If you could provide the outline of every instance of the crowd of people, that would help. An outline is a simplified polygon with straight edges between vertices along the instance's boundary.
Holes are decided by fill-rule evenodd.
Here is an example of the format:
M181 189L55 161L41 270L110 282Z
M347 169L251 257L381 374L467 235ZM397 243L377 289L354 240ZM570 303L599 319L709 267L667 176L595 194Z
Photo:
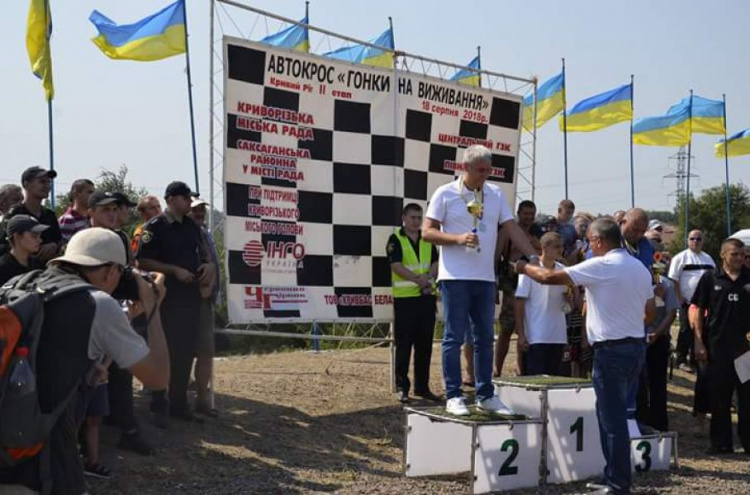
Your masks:
M430 199L420 232L414 220L422 209L410 203L404 210L404 227L390 239L387 248L392 269L395 304L396 380L400 402L409 402L409 355L414 347L416 395L431 400L446 400L446 412L460 417L471 414L463 388L475 388L477 409L499 413L512 412L494 393L491 377L501 375L513 332L517 335L517 374L592 377L605 465L602 481L590 485L605 492L629 493L631 478L628 420L636 420L642 432L668 431L667 380L672 348L670 330L679 312L680 328L674 354L682 371L697 373L694 414L698 426L710 415L709 454L733 453L730 409L736 392L739 421L738 432L743 451L750 456L750 382L740 383L733 361L750 350L750 249L737 239L725 239L717 264L702 248L703 235L699 229L688 232L688 248L672 257L663 243L663 225L639 207L598 216L577 211L569 198L559 202L557 215L538 219L534 202L521 201L514 220L500 188L486 181L491 169L491 153L479 144L464 151L465 175L437 189ZM426 388L430 355L425 350L433 335L434 319L422 318L423 325L414 324L417 313L434 310L437 291L441 295L444 321L442 349L445 398L437 396ZM499 335L493 339L494 307L500 297ZM462 380L460 349L463 345L466 374ZM430 250L430 243L440 247L439 251Z
M171 182L164 191L164 210L158 196L130 197L123 191L98 190L90 179L74 180L68 195L69 205L59 217L45 206L56 172L33 166L23 172L20 183L0 186L0 299L11 290L32 287L42 295L69 287L82 287L44 304L44 316L35 358L36 391L41 412L52 415L54 422L42 452L9 465L0 463L0 491L18 490L61 494L86 492L85 477L108 478L112 474L99 457L99 433L102 423L120 429L118 448L146 456L156 452L142 432L133 404L133 376L150 391L152 421L157 427L168 428L172 420L200 423L217 416L210 389L214 348L213 317L219 290L219 269L216 248L205 224L208 203L198 198L184 182ZM194 369L197 398L192 408L188 400L188 386ZM139 221L131 239L127 229L137 217Z

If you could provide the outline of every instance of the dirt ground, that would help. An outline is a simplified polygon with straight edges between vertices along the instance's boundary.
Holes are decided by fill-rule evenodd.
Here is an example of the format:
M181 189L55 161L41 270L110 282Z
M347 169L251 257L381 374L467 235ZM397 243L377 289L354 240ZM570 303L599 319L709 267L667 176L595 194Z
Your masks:
M103 460L115 471L113 479L106 481L94 480L89 483L92 494L227 494L268 493L421 494L468 493L468 475L425 479L407 479L400 474L404 436L401 408L388 387L389 351L381 347L358 350L320 352L292 352L218 359L216 369L216 404L222 415L199 426L174 422L169 430L157 430L148 420L145 397L139 395L137 408L146 436L159 449L155 457L142 457L115 449L116 431L105 428L103 435ZM704 455L708 438L698 436L691 413L693 376L676 370L669 387L670 426L679 433L680 469L635 476L635 493L706 494L750 494L750 457L742 454L709 457ZM513 492L521 494L541 493L550 494L585 493L584 482ZM432 386L435 392L441 392L440 347L436 345L433 353ZM508 374L515 357L511 353L505 363Z

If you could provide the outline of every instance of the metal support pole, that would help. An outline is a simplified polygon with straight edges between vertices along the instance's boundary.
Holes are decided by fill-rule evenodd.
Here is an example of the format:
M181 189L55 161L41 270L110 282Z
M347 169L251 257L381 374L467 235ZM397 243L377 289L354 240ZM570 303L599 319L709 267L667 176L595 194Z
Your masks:
M562 115L563 119L563 133L564 141L563 139L564 151L564 177L565 199L569 199L568 163L567 140L567 118L566 114L567 110L566 91L565 59L563 57L562 62L562 69L563 81L562 85L563 97L563 111Z
M209 231L213 236L214 228L214 211L215 187L214 183L215 179L214 174L214 91L214 44L215 0L210 0L209 35L209 132L209 204L209 214L208 223Z
M635 196L634 173L634 156L633 135L634 111L634 75L631 74L631 108L630 131L630 171L631 193L631 208L635 208Z
M395 345L395 329L394 324L392 321L389 325L389 379L390 383L391 393L396 393L395 365L395 354L396 350Z
M52 99L47 99L48 119L48 130L49 152L49 158L50 170L54 172L54 155L53 122ZM50 183L50 191L51 197L50 201L51 209L54 210L56 198L55 195L55 179L53 178Z
M685 228L684 237L685 246L687 246L687 239L689 234L690 226L689 218L690 216L690 188L691 166L692 131L692 107L693 91L691 88L690 93L689 120L691 125L688 145L687 168L686 184L685 207Z
M192 91L191 71L189 49L188 19L186 2L183 3L185 22L185 44L186 66L186 71L188 91L189 107L191 133L192 151L194 173L195 193L200 194L196 141L194 115L194 109Z
M725 185L726 207L727 236L732 236L731 217L730 186L729 177L729 163L728 140L727 130L726 107L726 97L724 93L722 96L723 100L723 112L724 134L725 173Z

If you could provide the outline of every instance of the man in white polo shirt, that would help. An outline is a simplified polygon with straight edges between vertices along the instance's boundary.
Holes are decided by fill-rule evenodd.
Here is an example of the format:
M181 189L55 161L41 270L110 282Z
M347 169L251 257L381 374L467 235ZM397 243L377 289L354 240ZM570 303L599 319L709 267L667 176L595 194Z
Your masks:
M703 243L703 233L699 230L693 230L689 232L687 241L688 247L674 256L670 265L668 277L675 282L677 299L680 306L680 327L676 349L677 365L685 371L693 372L691 365L695 364L693 358L694 335L688 320L688 308L700 279L705 272L715 270L715 262L709 254L702 251Z
M654 317L655 310L652 276L642 263L621 247L621 236L619 227L611 218L599 218L590 225L587 236L594 257L577 265L560 270L556 270L519 262L516 266L517 271L543 284L585 286L588 309L586 322L588 338L594 348L593 383L597 401L596 406L602 449L605 460L604 486L597 486L616 493L629 493L631 482L630 444L627 423L627 396L630 389L636 383L645 358L646 346L644 335L644 311L648 322Z
M494 394L494 387L491 381L493 360L495 288L494 259L498 228L507 229L511 240L524 255L537 257L525 234L513 220L513 214L500 188L485 181L491 172L492 155L486 147L474 144L464 151L465 174L457 180L439 187L430 200L423 224L422 233L424 241L441 246L438 275L443 302L444 324L444 335L442 347L442 359L447 401L446 410L453 415L469 415L461 389L460 348L469 332L473 336L477 406L482 410L506 414L510 412Z

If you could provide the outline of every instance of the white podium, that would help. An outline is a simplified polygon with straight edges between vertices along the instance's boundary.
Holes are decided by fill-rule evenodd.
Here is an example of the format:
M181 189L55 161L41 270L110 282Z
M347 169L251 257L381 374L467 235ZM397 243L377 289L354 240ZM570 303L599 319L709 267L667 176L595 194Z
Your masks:
M474 414L467 419L447 415L442 407L426 408L405 408L404 475L412 477L470 472L471 493L477 494L538 486L540 482L540 460L542 456L542 423L537 419L503 419L492 415Z
M515 412L540 418L542 422L542 463L543 483L561 483L585 479L602 474L604 460L601 450L598 423L595 408L595 395L590 381L565 377L545 377L521 377L503 378L494 380L496 392L500 399ZM672 456L677 467L676 434L670 433L631 436L631 458L633 470L637 472L669 469Z

